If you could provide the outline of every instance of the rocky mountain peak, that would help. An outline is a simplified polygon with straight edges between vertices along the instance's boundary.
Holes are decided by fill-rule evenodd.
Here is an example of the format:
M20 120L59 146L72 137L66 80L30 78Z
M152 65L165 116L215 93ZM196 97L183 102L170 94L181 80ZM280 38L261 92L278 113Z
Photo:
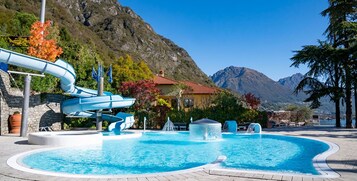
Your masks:
M101 8L98 8L96 4L88 2L85 9L80 9L79 15L83 15L84 20L80 20L83 24L87 26L99 36L104 42L107 45L117 52L125 52L133 55L137 59L146 61L153 72L165 71L166 75L172 78L181 80L182 79L195 81L206 84L209 84L210 81L207 76L203 73L184 49L178 46L170 40L155 33L152 27L147 23L129 7L124 7L114 1L107 1L101 3Z
M54 0L46 2L46 19L53 21L61 28L65 28L71 37L77 41L89 45L93 51L97 51L106 63L111 63L114 58L128 54L136 61L145 61L153 73L157 73L161 70L165 71L166 76L178 80L188 80L207 85L208 84L213 85L212 81L199 68L184 48L178 46L172 41L155 33L154 29L129 7L124 7L116 0ZM5 6L4 2L0 1L0 6L14 12L19 11L34 14L38 16L41 1L32 1L14 0L14 2L10 1L11 6Z
M252 93L256 96L260 98L262 102L267 103L290 102L299 101L299 98L293 95L292 91L284 87L278 83L274 81L262 73L255 70L244 67L237 67L231 66L219 71L210 77L216 85L223 88L229 89L240 94Z
M304 77L305 76L300 73L296 73L291 76L280 79L278 81L281 85L291 90L294 90L296 87Z

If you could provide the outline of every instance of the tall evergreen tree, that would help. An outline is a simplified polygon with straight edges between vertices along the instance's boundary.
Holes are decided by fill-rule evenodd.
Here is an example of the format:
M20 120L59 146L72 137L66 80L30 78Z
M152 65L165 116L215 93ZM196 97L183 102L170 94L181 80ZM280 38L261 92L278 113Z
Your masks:
M305 78L299 83L294 92L304 91L309 97L304 101L311 102L311 108L316 108L320 106L320 102L319 99L328 95L335 104L336 122L336 127L340 127L340 100L343 95L341 95L341 72L342 74L341 64L338 59L340 52L335 48L326 42L322 42L320 41L318 46L312 45L308 46L304 46L302 50L296 52L296 53L292 58L293 61L292 66L298 67L301 64L305 64L311 69L305 74ZM320 78L324 78L325 82L321 82Z
M321 13L324 16L329 16L329 25L326 31L327 37L333 46L344 50L344 54L341 54L340 59L342 63L344 71L344 77L343 75L345 97L346 109L346 127L351 129L352 125L352 84L354 79L353 74L354 71L353 66L356 62L352 57L353 53L350 49L356 44L357 28L356 20L357 16L357 0L329 0L329 7Z
M318 99L329 94L331 98L335 103L336 113L336 126L340 127L340 100L343 96L346 106L346 127L351 128L352 126L352 93L353 85L355 82L355 75L357 75L356 67L356 50L357 26L356 22L357 16L357 0L329 0L329 7L321 13L323 16L327 16L329 19L329 25L325 32L328 42L320 42L320 46L305 46L301 51L297 51L295 56L291 59L295 62L291 66L297 66L300 64L307 64L310 70L306 75L306 79L302 80L296 90L299 91L303 90L305 86L309 86L311 90L307 93L311 96L306 100L310 100L315 106L319 106ZM322 78L327 80L324 83L317 81Z

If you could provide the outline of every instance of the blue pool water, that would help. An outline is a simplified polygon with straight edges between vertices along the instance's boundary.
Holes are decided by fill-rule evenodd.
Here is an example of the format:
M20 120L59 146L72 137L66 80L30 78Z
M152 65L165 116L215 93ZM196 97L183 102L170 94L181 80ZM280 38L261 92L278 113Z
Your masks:
M31 168L53 172L59 172L73 174L107 175L126 174L141 174L173 171L191 168L204 165L209 163L215 161L218 156L225 155L228 159L222 163L222 167L241 169L286 172L310 174L319 174L313 167L312 160L316 155L325 151L328 149L328 145L324 143L312 140L300 138L274 135L257 134L253 135L243 134L223 134L222 140L209 142L199 141L189 141L189 133L183 132L175 134L166 134L153 132L144 134L141 138L137 138L122 140L104 140L103 145L65 148L58 149L34 153L23 158L21 163Z
M123 131L125 132L115 131L110 131L112 132L106 131L102 131L104 132L101 132L103 136L113 136L122 135L133 134L133 132L129 132Z

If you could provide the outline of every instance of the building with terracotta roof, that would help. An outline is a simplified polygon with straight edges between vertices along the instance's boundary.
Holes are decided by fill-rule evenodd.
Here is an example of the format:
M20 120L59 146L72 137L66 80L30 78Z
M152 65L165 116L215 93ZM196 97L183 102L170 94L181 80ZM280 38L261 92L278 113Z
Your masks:
M177 81L167 78L162 75L157 75L153 77L157 88L161 90L161 95L160 97L164 99L171 104L171 106L178 109L183 109L181 108L187 109L195 107L200 108L204 108L210 106L212 102L214 97L220 90L217 88L205 86L200 84L188 81Z
M154 80L153 80L156 85L157 88L161 90L161 94L163 95L167 95L173 92L176 88L179 83L179 82L176 81L165 77L156 75L155 77L154 75Z

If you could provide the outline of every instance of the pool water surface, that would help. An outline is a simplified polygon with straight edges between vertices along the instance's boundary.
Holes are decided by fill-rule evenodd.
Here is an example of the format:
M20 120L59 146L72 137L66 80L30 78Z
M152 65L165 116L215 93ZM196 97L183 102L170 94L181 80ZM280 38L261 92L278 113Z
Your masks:
M104 140L102 145L92 145L77 147L69 147L50 150L30 154L20 159L23 166L30 168L40 170L70 174L101 175L114 175L147 174L174 171L192 168L208 164L216 160L218 156L224 155L228 158L221 165L222 167L227 168L250 170L256 170L306 174L313 175L320 175L313 165L313 158L317 155L327 150L329 146L323 142L302 138L296 137L262 134L223 134L221 140L217 141L190 141L188 132L177 132L174 134L167 134L159 132L149 132L138 138L118 140Z

